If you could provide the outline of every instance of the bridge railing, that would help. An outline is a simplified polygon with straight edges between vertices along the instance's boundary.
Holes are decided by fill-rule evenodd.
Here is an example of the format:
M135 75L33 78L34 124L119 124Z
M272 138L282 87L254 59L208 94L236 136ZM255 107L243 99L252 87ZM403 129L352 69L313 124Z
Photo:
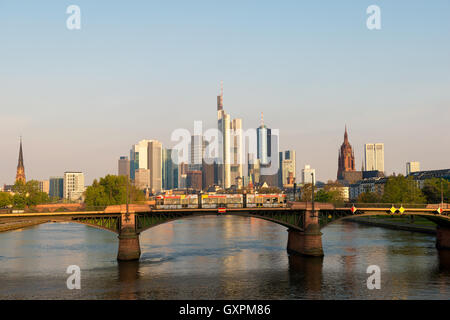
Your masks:
M396 209L402 207L406 209L408 208L413 209L415 208L420 209L425 208L429 208L429 205L425 204L418 204L398 203L360 203L354 202L356 203L348 203L344 204L343 208L350 208L354 206L357 208L391 208L393 205Z
M0 209L0 214L10 214L33 213L51 213L72 212L87 212L91 211L93 212L104 211L106 208L106 206L83 206L85 205L74 207L68 206L64 206L64 204L57 205L50 207L39 207L17 208L4 208Z

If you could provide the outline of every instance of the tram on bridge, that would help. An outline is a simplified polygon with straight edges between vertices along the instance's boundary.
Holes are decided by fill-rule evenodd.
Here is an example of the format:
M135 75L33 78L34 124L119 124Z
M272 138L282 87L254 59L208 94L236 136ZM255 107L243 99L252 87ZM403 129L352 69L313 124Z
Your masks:
M277 194L200 194L178 195L160 195L156 197L155 206L156 209L180 209L191 208L195 209L204 208L245 208L243 207L251 208L266 207L270 208L279 207L286 207L287 203L286 198L286 194L279 193Z

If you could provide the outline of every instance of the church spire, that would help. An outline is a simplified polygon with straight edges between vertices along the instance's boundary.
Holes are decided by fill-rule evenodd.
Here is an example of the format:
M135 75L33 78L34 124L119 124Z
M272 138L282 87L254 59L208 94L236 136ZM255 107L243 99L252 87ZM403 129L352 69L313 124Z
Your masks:
M347 127L345 124L345 131L344 138L344 142L348 142L348 138Z
M22 137L20 137L20 143L19 154L17 170L16 175L16 182L20 181L24 183L26 182L24 164L23 160L22 141Z

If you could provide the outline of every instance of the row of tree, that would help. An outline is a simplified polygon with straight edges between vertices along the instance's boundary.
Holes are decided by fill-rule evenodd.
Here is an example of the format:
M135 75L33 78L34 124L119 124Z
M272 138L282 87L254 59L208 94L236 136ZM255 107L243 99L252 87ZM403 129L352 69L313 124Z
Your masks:
M409 177L399 175L389 177L384 187L384 193L381 195L375 192L367 192L360 194L357 200L358 203L437 203L441 202L441 185L444 202L450 202L450 181L438 179L437 178L426 180L422 189L419 188L416 181ZM139 190L129 182L125 176L106 175L98 181L94 180L93 184L86 189L85 194L85 204L92 207L122 204L126 203L127 191L127 183L130 203L135 203L146 200L143 192ZM48 194L39 190L39 185L38 181L32 180L26 183L16 182L13 188L14 194L0 192L0 208L8 207L12 207L20 209L50 202ZM344 203L343 195L339 189L342 186L336 182L329 181L322 189L318 190L315 194L315 201L320 202L333 203L337 205ZM301 201L311 201L312 191L312 185L308 184L302 187L300 198ZM281 192L276 188L269 188L266 190L260 190L261 193Z
M421 190L416 181L411 177L406 177L401 175L389 177L384 187L384 193L381 195L375 192L367 192L363 193L358 197L357 202L362 203L414 203L418 204L431 203L441 203L441 182L442 186L443 201L447 203L450 201L450 181L443 179L434 178L425 180L423 188Z
M5 192L0 192L0 208L13 207L18 209L22 209L26 207L30 207L36 205L50 202L48 194L39 190L39 182L35 180L31 180L25 183L21 181L16 182L12 189L13 190L13 194Z
M437 203L441 203L441 182L442 184L442 193L444 202L450 202L450 181L436 178L426 180L422 189L420 189L416 181L411 177L406 177L402 175L389 176L385 185L383 195L376 192L367 192L360 194L356 202L361 203L407 203L412 204ZM338 205L344 202L343 195L339 189L342 185L336 182L328 181L323 188L315 192L315 201L319 202L332 203ZM301 188L300 201L311 201L312 197L312 184L307 184Z
M112 205L125 204L127 197L127 183L128 185L129 203L135 203L146 200L143 192L139 190L129 182L126 176L107 175L98 181L94 180L92 185L87 188L85 192L85 205L93 207Z

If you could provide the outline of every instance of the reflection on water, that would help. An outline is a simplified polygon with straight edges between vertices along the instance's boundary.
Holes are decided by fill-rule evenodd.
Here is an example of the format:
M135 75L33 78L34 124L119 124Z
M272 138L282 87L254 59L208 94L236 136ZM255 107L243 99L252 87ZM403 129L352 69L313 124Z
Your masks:
M142 255L140 261L118 263L116 259L117 249L117 235L104 231L77 224L46 224L18 231L0 233L0 299L61 299L316 299L450 299L450 253L436 250L434 236L363 226L346 222L333 224L323 229L324 258L308 258L286 255L287 232L285 228L259 219L224 216L185 219L158 226L141 234ZM73 264L81 267L81 290L67 290L66 285L66 267ZM368 290L366 284L367 276L366 270L369 265L378 265L381 270L381 290Z

